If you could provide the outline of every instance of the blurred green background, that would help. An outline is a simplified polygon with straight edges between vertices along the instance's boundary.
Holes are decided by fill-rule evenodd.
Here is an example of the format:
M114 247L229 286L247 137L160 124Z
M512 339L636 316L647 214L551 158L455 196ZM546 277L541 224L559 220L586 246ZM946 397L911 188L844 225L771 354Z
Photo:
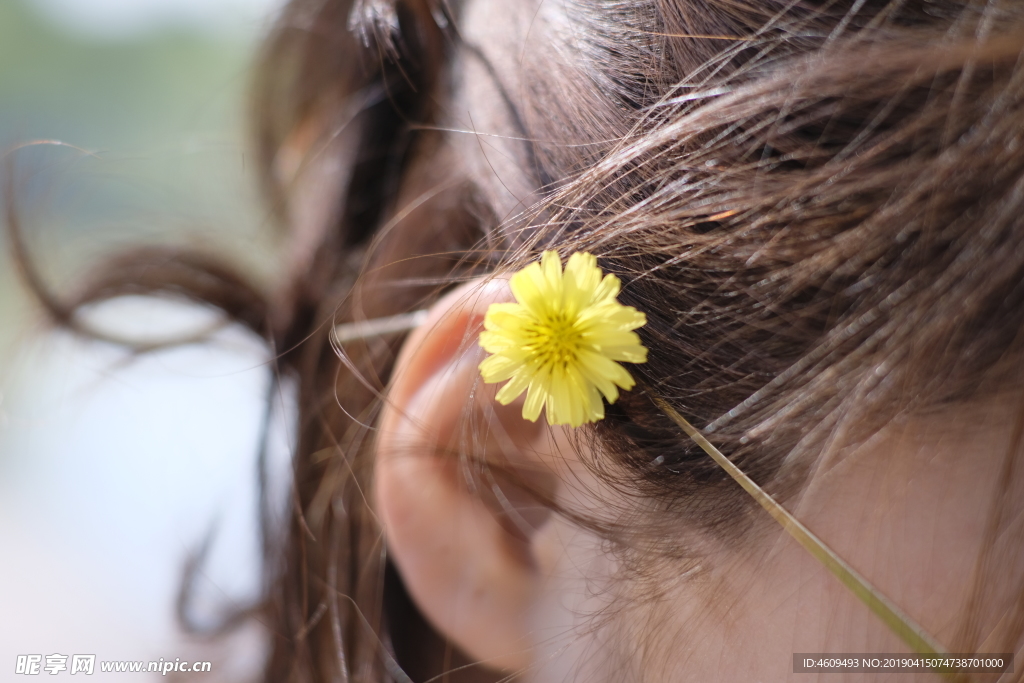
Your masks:
M212 532L214 543L199 586L198 617L212 619L223 604L253 598L259 584L255 515L254 462L269 382L266 350L248 335L228 330L207 347L187 347L132 360L119 350L52 333L18 282L5 237L0 238L0 549L0 672L20 654L93 653L99 659L196 658L197 650L214 662L214 675L203 680L242 680L259 665L262 635L250 629L233 647L187 638L177 630L173 606L184 560ZM274 277L278 238L260 203L246 149L246 92L253 53L276 8L277 0L0 0L0 149L6 154L0 177L11 180L33 257L55 291L66 291L82 273L119 248L147 243L186 243L227 255L260 280ZM181 306L126 300L96 310L101 325L146 335L207 324L211 314ZM272 450L286 469L287 428L271 429Z
M268 21L257 14L273 9L265 3L254 3L248 18L241 14L235 23L217 22L185 13L175 18L170 1L158 3L165 9L140 25L116 28L105 34L90 26L60 25L63 6L23 0L1 0L0 5L0 150L38 140L57 140L81 149L93 156L69 148L35 147L15 153L19 200L32 241L55 285L67 285L93 257L117 245L142 239L207 241L266 271L270 234L254 195L245 153L245 94L253 45ZM8 343L21 316L9 265L0 284L1 343ZM79 0L79 13L87 13L89 2Z

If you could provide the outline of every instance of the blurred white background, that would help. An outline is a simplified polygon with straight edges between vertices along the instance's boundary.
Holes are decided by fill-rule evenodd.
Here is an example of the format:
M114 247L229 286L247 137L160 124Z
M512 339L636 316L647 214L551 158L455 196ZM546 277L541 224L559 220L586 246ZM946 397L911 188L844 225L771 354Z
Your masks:
M259 585L255 462L270 373L266 351L254 338L232 329L219 334L214 344L185 347L133 359L120 350L50 332L14 275L6 244L0 243L0 520L0 679L12 680L17 654L96 654L98 660L194 659L199 651L215 662L212 682L259 668L259 638L246 636L232 646L199 647L178 632L173 607L185 558L215 531L211 553L200 584L200 616L214 612L222 601L251 599ZM19 204L34 257L58 292L104 254L135 243L187 243L213 249L243 263L259 279L273 275L275 236L261 211L245 156L244 98L250 56L279 0L0 0L0 148L38 139L57 139L77 147L32 147L16 153ZM124 299L94 310L92 320L106 328L151 337L206 325L213 314L176 304ZM286 418L271 433L276 481L285 481L288 435ZM113 674L111 680L148 680L151 675Z

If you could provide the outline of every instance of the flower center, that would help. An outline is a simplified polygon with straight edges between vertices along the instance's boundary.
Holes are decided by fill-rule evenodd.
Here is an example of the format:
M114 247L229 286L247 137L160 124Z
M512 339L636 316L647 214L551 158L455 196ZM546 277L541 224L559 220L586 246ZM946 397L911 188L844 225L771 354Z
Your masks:
M582 336L576 328L576 316L569 317L562 311L550 313L526 328L526 348L532 353L541 366L560 366L564 368L576 362Z

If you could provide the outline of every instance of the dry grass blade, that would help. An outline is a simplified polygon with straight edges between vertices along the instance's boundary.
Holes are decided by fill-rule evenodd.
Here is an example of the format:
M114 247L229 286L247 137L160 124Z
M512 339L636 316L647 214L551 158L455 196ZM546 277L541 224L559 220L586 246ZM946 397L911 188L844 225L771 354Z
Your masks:
M765 509L801 546L817 559L917 654L929 656L948 654L946 649L902 611L791 514L737 467L671 406L661 398L654 397L655 404L670 418ZM946 680L958 683L965 683L971 679L964 674L942 669L936 669Z
M428 310L419 310L414 312L383 318L339 324L334 327L333 334L334 341L339 344L355 340L372 338L392 334L404 333L417 328L425 322L428 315Z

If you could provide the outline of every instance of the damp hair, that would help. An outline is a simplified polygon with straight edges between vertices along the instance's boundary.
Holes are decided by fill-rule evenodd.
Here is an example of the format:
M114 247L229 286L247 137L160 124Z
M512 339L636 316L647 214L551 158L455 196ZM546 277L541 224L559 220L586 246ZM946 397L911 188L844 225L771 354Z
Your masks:
M654 396L666 401L703 431L756 481L782 500L799 490L830 438L855 425L860 440L902 416L1008 388L994 378L1018 376L1024 304L1024 66L1024 5L1009 3L976 4L951 0L573 2L567 11L579 34L577 65L585 76L522 74L525 90L514 102L477 48L459 35L459 4L442 0L292 0L263 44L253 90L254 141L267 203L301 245L288 278L270 291L210 255L152 249L116 257L70 297L56 298L38 281L22 248L15 251L25 273L56 321L76 328L76 311L88 304L129 293L172 295L215 307L268 341L279 376L293 383L298 412L292 511L282 529L265 525L266 593L257 611L272 638L266 681L397 680L423 680L450 665L427 654L440 639L418 616L387 556L366 495L373 472L371 430L401 337L347 343L340 358L328 335L333 324L423 309L455 282L526 263L545 248L589 251L624 283L621 301L646 312L649 362L632 370L638 385L582 436L601 445L593 469L647 506L627 520L648 553L675 552L657 541L667 519L685 519L730 542L743 543L752 508L742 492L656 408ZM453 95L453 69L475 59L491 75L519 135L519 160L535 185L537 202L513 216L501 215L454 152L444 102ZM1005 651L1019 647L1024 606L1018 603Z

